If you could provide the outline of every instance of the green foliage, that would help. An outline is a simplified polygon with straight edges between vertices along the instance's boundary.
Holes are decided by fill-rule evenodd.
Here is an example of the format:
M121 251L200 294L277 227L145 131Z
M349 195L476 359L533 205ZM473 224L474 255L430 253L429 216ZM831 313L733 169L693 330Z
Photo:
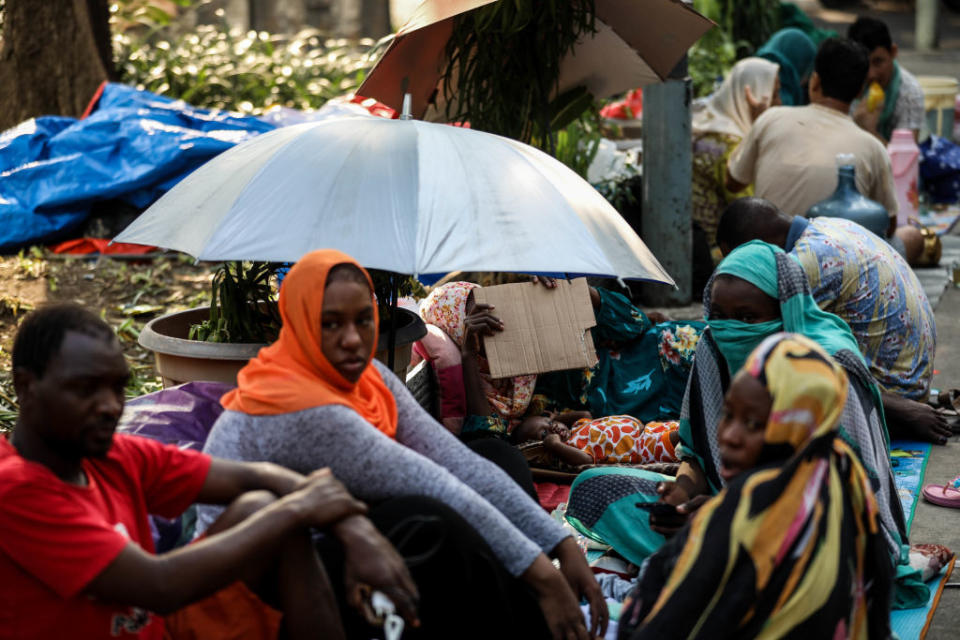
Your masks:
M738 59L751 55L779 29L780 23L780 0L727 0L724 4L724 10L725 30L736 44Z
M186 8L193 4L193 0L171 0L167 2L159 3L155 0L116 0L110 5L111 21L111 29L115 32L124 32L134 29L143 28L152 33L170 25L175 16L168 9L178 7ZM202 4L209 0L202 0L197 4Z
M575 120L557 132L557 139L555 153L556 158L586 179L588 169L597 153L601 138L599 115L598 111L592 105Z
M780 26L780 1L768 0L694 0L694 8L718 24L692 46L689 53L689 71L693 84L694 97L704 97L712 92L718 80L723 78L737 59L752 55Z
M780 0L694 0L694 8L720 26L712 31L722 31L726 41L735 45L737 59L751 55L780 28Z
M714 28L700 39L689 51L688 64L688 72L691 78L693 87L693 94L695 98L703 97L710 94L715 88L718 81L722 80L736 61L736 48L733 42L725 32L718 28Z
M281 321L276 302L273 280L279 265L273 263L255 262L225 262L212 277L212 295L209 319L190 328L189 339L213 342L246 343L271 343L278 337Z
M552 103L557 87L560 63L581 36L595 32L595 9L593 0L500 0L456 17L446 52L447 61L442 82L447 103L447 117L453 121L469 121L472 128L507 136L552 151L554 143L552 121L564 108Z
M283 36L251 31L244 34L209 25L200 25L192 32L170 40L142 39L128 33L119 33L114 36L114 52L122 82L202 107L224 109L257 115L274 105L306 110L318 108L330 99L353 91L358 87L374 60L371 54L372 40L325 39L315 30L306 30L292 36Z

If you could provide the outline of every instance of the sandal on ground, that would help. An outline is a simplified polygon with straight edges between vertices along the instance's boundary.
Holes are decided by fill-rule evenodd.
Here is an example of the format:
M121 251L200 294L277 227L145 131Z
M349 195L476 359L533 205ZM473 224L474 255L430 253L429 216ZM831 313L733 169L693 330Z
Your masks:
M960 389L950 389L939 392L935 399L929 399L928 404L933 407L946 423L949 427L954 436L960 434Z
M944 485L927 484L923 487L922 492L923 497L928 501L934 504L945 507L960 508L960 491L957 487L960 482L960 475L952 481Z
M960 407L960 389L953 388L955 389L944 390L937 394L937 405L943 409L957 411Z

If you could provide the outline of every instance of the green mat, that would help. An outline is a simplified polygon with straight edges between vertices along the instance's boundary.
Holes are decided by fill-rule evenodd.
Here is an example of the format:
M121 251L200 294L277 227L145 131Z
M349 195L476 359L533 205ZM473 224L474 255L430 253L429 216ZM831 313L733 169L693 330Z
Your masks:
M931 594L926 606L913 609L895 610L891 612L891 628L900 640L922 640L926 635L929 625L940 599L943 589L953 570L955 559L951 560L941 571L940 575L929 582Z
M896 440L891 443L891 463L897 492L900 498L907 521L907 530L909 533L913 520L931 450L931 444L917 441ZM944 585L948 579L953 567L953 559L942 571L940 575L929 582L931 595L925 606L912 609L894 610L891 615L891 627L900 640L921 640L924 636L938 604Z
M907 519L906 525L908 534L911 527L920 493L925 472L931 451L931 444L922 442L902 440L893 440L891 444L891 466L893 471L896 488L902 504L904 513Z

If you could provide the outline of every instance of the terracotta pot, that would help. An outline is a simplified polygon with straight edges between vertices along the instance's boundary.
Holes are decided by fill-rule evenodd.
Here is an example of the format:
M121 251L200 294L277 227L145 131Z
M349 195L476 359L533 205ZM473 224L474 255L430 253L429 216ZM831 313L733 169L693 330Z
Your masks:
M154 319L145 326L138 339L139 345L154 352L156 369L161 376L165 387L192 381L214 381L237 384L237 372L266 344L250 343L220 343L191 340L187 338L191 326L209 319L209 307L205 306L173 313Z
M236 384L238 371L266 344L252 343L219 343L191 340L187 338L191 326L209 318L209 307L205 306L173 313L154 319L145 326L139 337L139 344L154 353L156 369L162 377L164 388L191 381L214 381ZM426 335L426 327L417 314L401 308L397 325L394 372L403 379L410 361L412 343ZM385 332L378 337L379 349L375 355L382 362L387 363L387 336Z

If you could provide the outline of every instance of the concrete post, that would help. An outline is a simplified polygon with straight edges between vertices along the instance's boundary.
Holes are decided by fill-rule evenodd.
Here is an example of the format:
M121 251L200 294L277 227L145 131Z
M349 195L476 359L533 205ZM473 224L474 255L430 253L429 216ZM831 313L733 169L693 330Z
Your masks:
M643 96L643 189L641 227L643 240L676 282L677 289L661 284L646 284L641 287L641 298L645 304L653 306L679 306L689 304L692 298L692 243L691 214L692 158L690 105L693 87L687 73L686 56L663 84L645 86Z
M939 0L916 0L915 25L915 36L916 50L927 51L938 48L939 36Z

